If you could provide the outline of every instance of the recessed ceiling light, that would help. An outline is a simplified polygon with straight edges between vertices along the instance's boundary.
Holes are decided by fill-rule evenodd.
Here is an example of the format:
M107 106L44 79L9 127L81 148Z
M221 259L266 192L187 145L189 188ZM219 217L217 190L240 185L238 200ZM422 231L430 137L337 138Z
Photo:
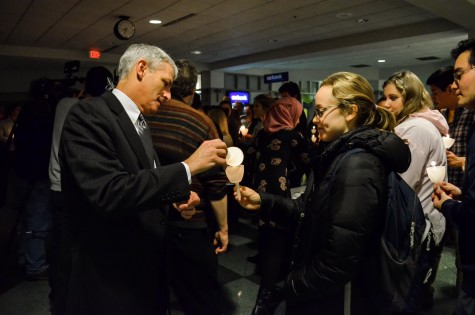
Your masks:
M379 59L378 62L379 63L384 63L387 61L383 59Z
M163 22L161 20L157 20L153 19L154 20L150 20L149 23L154 24L160 24Z
M368 22L370 20L363 18L359 19L358 18L358 23L359 23L363 24Z
M194 50L194 51L189 52L194 55L198 55L202 54L202 52L198 50Z
M268 42L270 43L274 43L278 41L275 39L269 39Z
M352 16L354 14L347 12L344 12L336 14L336 18L348 18Z

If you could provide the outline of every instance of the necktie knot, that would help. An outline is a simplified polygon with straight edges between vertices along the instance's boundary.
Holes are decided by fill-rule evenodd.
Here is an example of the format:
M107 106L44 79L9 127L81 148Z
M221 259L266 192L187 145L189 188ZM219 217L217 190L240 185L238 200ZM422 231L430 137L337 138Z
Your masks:
M147 125L145 120L142 114L140 114L138 118L138 123L139 127L143 128L143 130L147 129Z

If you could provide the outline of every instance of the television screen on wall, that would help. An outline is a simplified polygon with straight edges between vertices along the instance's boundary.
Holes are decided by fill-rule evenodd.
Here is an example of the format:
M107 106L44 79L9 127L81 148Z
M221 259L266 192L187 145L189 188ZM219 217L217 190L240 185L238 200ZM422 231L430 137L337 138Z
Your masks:
M235 102L240 102L244 104L249 104L250 100L250 93L245 91L231 91L227 93L230 99L232 104L237 103Z

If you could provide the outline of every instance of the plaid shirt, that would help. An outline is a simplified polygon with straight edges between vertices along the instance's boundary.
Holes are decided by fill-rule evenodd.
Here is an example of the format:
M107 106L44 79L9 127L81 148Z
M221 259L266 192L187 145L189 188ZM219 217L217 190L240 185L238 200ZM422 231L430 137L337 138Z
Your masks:
M457 107L455 110L453 122L449 123L449 133L450 137L455 139L454 144L449 150L459 157L466 157L467 150L466 149L469 135L472 125L475 121L475 110L472 110L461 107ZM456 186L461 187L463 182L463 177L464 173L460 168L448 167L448 181ZM442 109L441 112L447 120L448 114L447 109Z

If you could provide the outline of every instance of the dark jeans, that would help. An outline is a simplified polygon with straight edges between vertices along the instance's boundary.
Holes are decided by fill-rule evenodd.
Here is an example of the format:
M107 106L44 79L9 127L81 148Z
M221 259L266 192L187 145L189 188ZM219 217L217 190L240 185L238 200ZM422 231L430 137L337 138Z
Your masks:
M42 272L48 267L47 263L46 254L47 243L51 226L51 214L49 206L49 179L31 181L20 177L14 169L10 167L6 200L3 210L18 213L21 219L22 227L15 227L23 232L23 238L21 246L19 259L20 263L25 263L27 274L33 274Z
M51 212L49 204L50 183L48 179L31 182L28 185L28 190L24 208L24 229L25 237L23 242L27 274L35 274L43 271L48 267L46 255L48 239L50 234L51 224Z

